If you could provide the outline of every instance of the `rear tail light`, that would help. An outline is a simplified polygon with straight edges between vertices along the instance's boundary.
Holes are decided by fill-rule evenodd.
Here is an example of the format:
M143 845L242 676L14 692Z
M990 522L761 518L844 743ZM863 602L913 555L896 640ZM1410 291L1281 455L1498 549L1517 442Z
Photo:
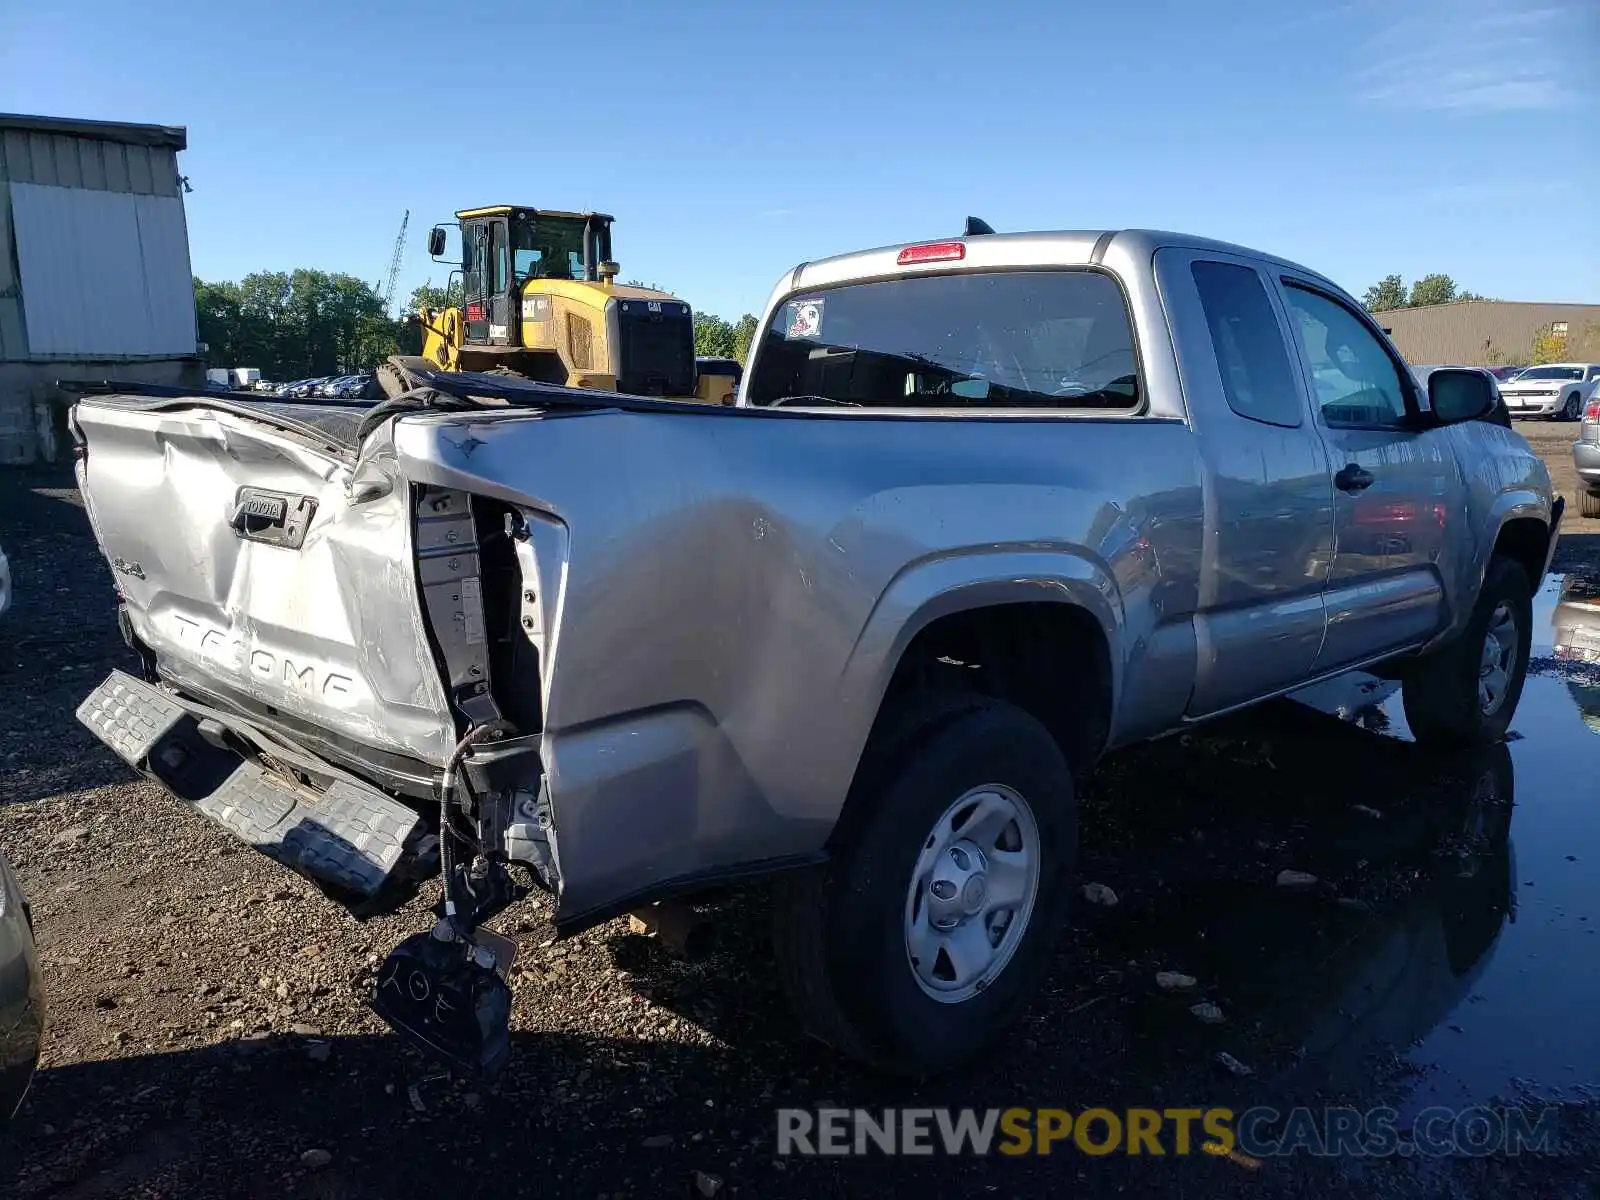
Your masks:
M906 247L899 252L897 259L898 265L905 265L929 262L963 260L965 253L965 244L960 241L946 241Z
M1591 421L1600 420L1600 398L1588 400L1584 410L1583 419Z

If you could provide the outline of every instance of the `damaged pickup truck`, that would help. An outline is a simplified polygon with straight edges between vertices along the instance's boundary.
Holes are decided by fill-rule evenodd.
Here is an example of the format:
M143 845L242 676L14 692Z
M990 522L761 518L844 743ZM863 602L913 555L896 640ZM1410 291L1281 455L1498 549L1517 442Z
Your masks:
M1531 598L1552 559L1562 507L1540 458L1492 416L1495 397L1482 372L1438 369L1420 386L1381 330L1343 290L1304 267L1228 244L1145 231L996 235L974 220L963 237L852 254L796 267L770 298L735 407L715 407L553 387L496 375L411 373L411 389L364 409L105 386L82 393L71 414L83 497L119 592L121 626L143 669L101 683L78 714L121 757L208 817L358 907L440 873L438 921L400 945L379 972L373 1005L392 1024L458 1067L492 1074L508 1056L507 943L485 924L530 887L551 891L563 936L658 900L770 876L776 961L806 1030L879 1069L925 1076L971 1058L1004 1031L1046 972L1073 893L1080 782L1105 750L1166 734L1359 667L1401 682L1407 723L1418 740L1450 745L1500 739L1519 700L1531 641Z

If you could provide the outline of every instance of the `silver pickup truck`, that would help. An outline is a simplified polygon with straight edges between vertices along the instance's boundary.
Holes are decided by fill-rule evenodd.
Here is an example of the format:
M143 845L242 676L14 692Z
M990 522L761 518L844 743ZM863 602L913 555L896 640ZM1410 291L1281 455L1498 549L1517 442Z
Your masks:
M1551 562L1563 505L1524 438L1493 420L1494 393L1481 372L1439 369L1420 387L1382 331L1342 289L1307 268L1231 245L1150 231L997 235L972 222L964 236L808 262L783 277L766 308L735 406L713 407L551 387L492 375L419 373L413 389L368 409L106 387L82 395L72 413L81 486L143 677L117 673L86 699L79 716L126 760L216 821L354 904L371 904L433 872L444 880L436 925L399 946L378 974L373 1004L394 1025L457 1066L492 1073L506 1057L506 944L483 924L530 886L552 891L562 934L664 899L771 876L777 963L807 1030L881 1069L924 1076L970 1058L1003 1029L1039 981L1067 917L1078 834L1074 787L1106 749L1156 737L1358 667L1401 681L1407 720L1417 739L1456 746L1500 739L1519 700L1530 646L1530 599Z

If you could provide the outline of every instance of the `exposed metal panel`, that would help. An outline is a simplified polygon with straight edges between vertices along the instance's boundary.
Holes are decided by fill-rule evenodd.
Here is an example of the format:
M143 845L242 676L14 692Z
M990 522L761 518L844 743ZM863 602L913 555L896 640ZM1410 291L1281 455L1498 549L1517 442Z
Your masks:
M9 295L14 296L19 295L14 267L15 256L12 250L9 189L0 185L0 296Z
M14 296L0 297L0 362L24 359L27 355L26 339L22 319L20 299Z
M154 190L153 183L154 173L151 168L151 150L145 147L129 146L124 148L128 163L130 179L130 191L146 194Z
M109 190L105 161L107 143L86 139L76 139L79 151L83 186L90 189Z
M3 178L23 182L32 182L31 165L29 161L27 135L21 131L7 130L0 141L0 150L3 150Z
M28 348L32 356L129 357L195 354L195 318L187 239L181 199L12 183L10 193Z
M0 181L174 196L178 195L176 151L166 146L132 145L113 141L51 133L0 130Z
M101 149L105 164L105 172L108 189L117 192L127 192L131 190L130 176L126 160L127 148L117 143L102 143Z
M158 147L174 151L187 149L187 136L185 127L86 120L0 112L0 130L59 134L76 138L122 144Z
M192 354L196 352L197 323L185 215L181 198L149 195L136 197L135 204L139 230L152 344L158 348L149 353L173 352ZM150 150L152 156L161 152Z
M53 185L57 182L52 145L52 135L40 133L30 133L28 137L29 155L33 170L33 182L41 184Z
M0 363L22 359L27 356L27 347L23 329L19 286L14 266L15 257L12 250L9 189L0 184Z
M51 139L55 162L57 181L61 186L78 187L82 186L82 173L79 161L79 140L54 134Z

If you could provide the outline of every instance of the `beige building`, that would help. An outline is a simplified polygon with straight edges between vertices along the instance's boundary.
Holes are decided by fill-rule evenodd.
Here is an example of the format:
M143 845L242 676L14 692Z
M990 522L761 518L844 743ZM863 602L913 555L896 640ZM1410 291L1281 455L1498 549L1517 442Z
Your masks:
M1582 351L1575 344L1574 353L1600 354L1600 344L1589 350L1587 342L1600 339L1600 304L1566 304L1502 301L1472 301L1383 311L1373 316L1386 329L1407 360L1414 364L1519 365L1530 363L1535 336L1547 328L1575 343L1585 343Z
M0 464L55 458L62 452L63 410L53 383L61 379L105 379L200 386L204 367L197 355L194 299L178 155L187 146L184 128L0 114Z

